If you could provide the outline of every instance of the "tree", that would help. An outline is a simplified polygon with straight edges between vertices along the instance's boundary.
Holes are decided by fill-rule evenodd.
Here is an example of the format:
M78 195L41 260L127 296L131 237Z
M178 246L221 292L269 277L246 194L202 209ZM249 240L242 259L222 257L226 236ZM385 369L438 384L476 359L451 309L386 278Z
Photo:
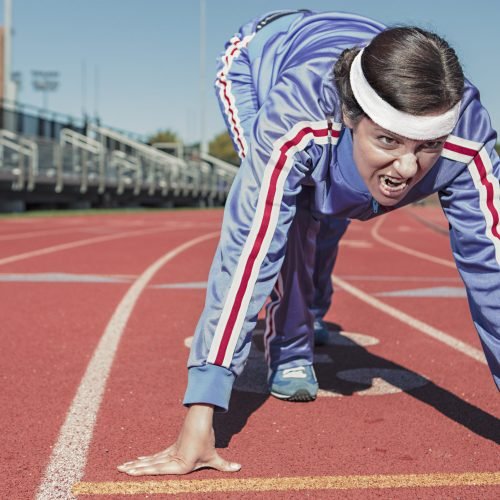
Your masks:
M164 129L166 130L159 131L155 134L151 136L147 139L148 144L159 143L182 143L182 142L176 133L168 129Z
M240 159L235 151L230 137L228 132L223 132L215 137L209 144L209 154L224 161L228 162L239 167Z

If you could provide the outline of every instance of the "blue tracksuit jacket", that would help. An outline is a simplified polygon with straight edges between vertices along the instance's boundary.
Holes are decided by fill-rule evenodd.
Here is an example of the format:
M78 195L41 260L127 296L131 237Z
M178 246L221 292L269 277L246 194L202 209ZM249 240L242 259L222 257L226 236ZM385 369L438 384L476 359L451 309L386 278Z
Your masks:
M216 88L224 115L242 162L226 204L220 242L210 271L205 307L197 327L189 359L189 381L184 403L210 403L221 409L227 409L234 378L242 371L250 346L250 338L260 310L271 292L283 263L288 232L303 192L309 192L309 209L314 216L367 220L388 211L373 200L353 162L351 132L341 124L341 110L333 79L333 66L344 48L365 45L385 27L378 22L352 14L300 12L274 12L247 23L228 43L219 61ZM397 208L437 192L450 226L451 245L458 269L466 286L471 313L496 383L500 386L500 161L495 150L496 136L475 86L467 80L459 121L447 140L440 159L422 181L412 188Z

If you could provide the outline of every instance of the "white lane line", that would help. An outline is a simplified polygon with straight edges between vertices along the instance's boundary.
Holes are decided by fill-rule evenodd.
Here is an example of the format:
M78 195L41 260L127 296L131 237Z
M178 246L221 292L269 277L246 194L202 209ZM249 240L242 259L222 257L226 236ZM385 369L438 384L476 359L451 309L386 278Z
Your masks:
M432 230L442 235L449 236L449 231L448 227L443 226L440 222L442 219L442 213L440 218L435 217L435 222L434 222L426 216L425 218L420 215L416 213L412 210L406 209L406 212L415 219Z
M364 240L345 239L341 239L339 243L340 246L345 246L353 248L370 248L374 245L372 243Z
M81 228L75 227L69 227L65 228L49 230L41 230L21 233L4 235L0 235L0 241L6 241L10 240L23 239L40 236L50 235L68 232L76 232L81 231Z
M78 233L104 233L109 235L110 231L115 231L115 235L121 229L130 229L134 226L141 226L143 229L146 222L139 224L132 222L128 224L117 225L112 225L108 223L104 223L103 225L91 226L74 226L57 229L47 230L40 230L13 234L0 235L0 241L5 241L23 239L71 232ZM199 224L191 223L183 224L179 222L164 221L159 225L157 224L153 227L162 227L166 230L173 230L193 228L208 227L208 224ZM213 224L209 227L217 227L217 224Z
M207 288L207 282L190 282L186 283L179 283L152 285L153 288L164 289L203 289Z
M486 364L486 360L482 351L470 345L455 338L448 334L425 323L375 298L350 284L337 276L332 276L331 278L334 285L339 287L368 304L402 322L411 327L460 352L481 363Z
M454 262L449 260L439 258L426 253L415 250L399 244L393 242L381 236L378 232L385 219L380 218L374 225L371 229L371 234L374 239L380 243L384 245L415 257L456 269L456 266Z
M131 313L139 297L154 275L162 266L187 249L219 235L218 230L193 239L173 249L156 261L144 271L130 287L117 307L102 336L78 388L74 399L70 407L54 448L42 482L37 493L36 500L63 500L76 498L72 493L72 486L83 478L87 455L92 437L97 413L99 409L107 380L117 348Z
M14 273L8 274L0 273L0 282L14 282L18 283L22 282L29 283L113 283L127 283L131 281L130 279L116 277L103 275L64 273L52 272L54 273Z
M376 275L343 275L343 278L350 281L354 280L363 281L382 281L397 282L401 281L406 282L449 282L464 283L460 278L456 277L416 276L398 276Z
M167 231L167 228L159 227L147 229L114 234L78 240L73 242L60 244L39 249L7 257L0 258L0 265L3 265L34 257L45 255L56 252L93 244L131 236L135 236L157 232Z
M467 298L465 287L459 287L439 286L437 287L433 287L409 289L395 290L376 293L375 295L381 297L401 297L424 298L434 298L438 297L443 298Z

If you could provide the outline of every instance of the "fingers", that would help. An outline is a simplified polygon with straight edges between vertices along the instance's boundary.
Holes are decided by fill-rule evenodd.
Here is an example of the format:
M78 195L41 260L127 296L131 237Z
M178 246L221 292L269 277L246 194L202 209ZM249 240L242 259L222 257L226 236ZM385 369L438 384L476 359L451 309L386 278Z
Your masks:
M143 467L156 464L159 460L165 459L175 452L175 444L166 449L152 455L146 456L141 456L134 460L126 462L118 466L117 469L123 473L132 468Z
M175 445L173 445L168 448L152 455L146 456L140 456L139 455L138 460L147 460L164 457L169 456L174 450L175 452Z
M149 465L139 466L139 465L124 469L122 471L129 475L133 476L156 475L182 475L191 472L193 468L181 460L172 457L157 463Z
M170 460L170 457L163 457L161 458L141 459L127 462L117 467L118 470L122 472L127 472L132 469L149 467L152 466L156 466Z
M170 456L173 451L173 445L165 450L152 455L139 457L135 460L129 461L122 464L117 467L118 470L122 472L126 472L131 469L136 468L142 468L150 466L165 460Z

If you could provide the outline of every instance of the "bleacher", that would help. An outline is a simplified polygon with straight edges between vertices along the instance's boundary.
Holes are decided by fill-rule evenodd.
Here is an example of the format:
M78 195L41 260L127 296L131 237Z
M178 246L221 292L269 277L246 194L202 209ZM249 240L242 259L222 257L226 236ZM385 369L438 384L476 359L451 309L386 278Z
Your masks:
M64 208L150 206L166 207L183 206L216 206L224 203L237 168L230 164L206 154L183 154L184 148L178 148L182 156L175 155L147 144L140 136L92 123L87 123L59 114L49 114L31 107L10 104L3 102L0 109L0 211L21 211L31 207Z

